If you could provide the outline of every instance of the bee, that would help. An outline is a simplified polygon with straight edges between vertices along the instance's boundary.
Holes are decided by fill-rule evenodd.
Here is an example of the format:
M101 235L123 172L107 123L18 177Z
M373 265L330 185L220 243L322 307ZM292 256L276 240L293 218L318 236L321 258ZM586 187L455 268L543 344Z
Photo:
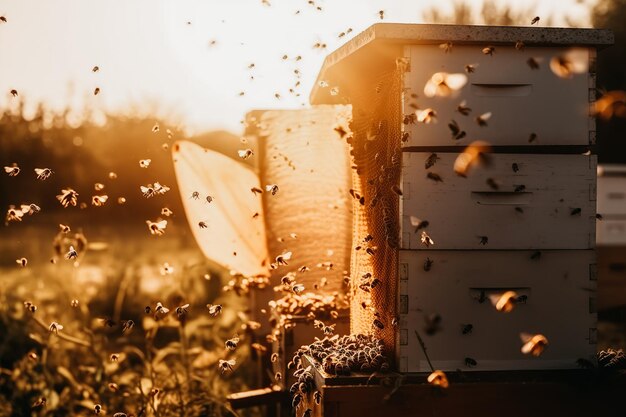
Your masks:
M426 109L419 111L416 112L416 121L420 123L428 124L437 122L437 115L436 111L431 108L426 108Z
M37 176L36 178L40 180L45 180L49 178L53 173L52 169L46 168L35 168L34 170Z
M477 366L477 361L474 359L470 357L466 357L464 360L465 366L469 367L470 368L476 366Z
M374 319L372 323L372 326L379 329L379 330L383 330L384 329L384 325L383 322L378 319Z
M469 115L470 111L471 113L471 108L467 107L467 105L466 100L464 100L457 106L456 111L465 116ZM455 123L453 119L454 124L456 124L456 121Z
M476 68L479 65L477 64L466 64L464 68L467 74L468 73L474 73Z
M218 364L218 368L221 372L223 374L232 372L234 367L236 363L235 359L228 360L224 360L220 359Z
M440 315L436 313L432 313L424 316L425 323L424 328L425 333L432 336L441 330L441 325L442 319Z
M122 334L123 334L127 331L131 331L135 324L133 320L122 320L121 325L122 323Z
M165 230L167 226L167 220L158 220L155 222L149 221L151 220L146 220L146 223L148 227L150 232L152 235L161 236L165 233Z
M292 408L295 409L296 409L301 402L302 400L302 395L298 393L299 394L294 395L294 396L292 400Z
M483 47L482 52L483 54L493 56L493 54L495 51L495 47L493 46L488 46L484 48Z
M581 208L573 208L572 210L571 208L570 215L573 216L580 215L581 213Z
M517 173L519 170L519 165L516 163L512 163L512 166L511 166L514 173Z
M61 194L57 195L56 197L64 208L66 208L70 205L75 206L77 205L77 198L79 194L74 190L70 188L62 189Z
M170 275L174 272L174 268L167 262L166 262L161 266L160 271L161 276Z
M526 295L519 295L515 300L516 303L521 303L525 304L527 301L528 300L528 296Z
M416 228L415 231L416 234L419 230L427 228L429 225L429 221L427 220L422 220L414 216L410 216L410 222L412 226Z
M423 245L427 247L434 245L434 241L432 239L426 232L427 231L422 231L420 240Z
M120 206L121 205L125 204L126 200L124 197L118 197L117 202Z
M531 143L535 142L537 138L537 134L535 133L531 133L529 136L528 142Z
M65 256L65 259L69 260L73 259L76 259L78 255L76 250L75 250L73 246L70 245L69 250Z
M272 195L276 195L276 194L279 190L278 185L274 184L269 184L267 185L266 185L265 189L267 192L271 192Z
M21 210L16 209L14 206L10 206L7 212L5 219L5 224L7 224L12 221L22 221L23 215L24 217L24 212Z
M486 182L489 187L494 190L499 190L499 185L497 181L492 178L487 178Z
M279 357L278 353L272 353L271 357L270 358L271 362L274 363L278 361Z
M541 334L537 334L533 335L525 333L521 333L520 337L523 343L521 350L522 354L530 354L536 357L540 356L545 349L548 345L548 340L545 336Z
M444 389L448 388L449 387L449 383L446 375L443 371L437 370L435 370L428 376L427 381L429 384L440 387Z
M303 417L311 417L312 415L313 410L311 408L307 408L304 412L302 416Z
M99 66L96 65L96 67L95 65L92 69L92 73L93 71L94 73L99 71L100 67L99 69Z
M111 362L117 362L119 361L122 354L118 353L112 353L109 358Z
M150 198L156 195L156 191L153 185L151 184L149 184L145 186L140 186L140 189L144 197L149 198Z
M139 166L142 168L148 168L151 162L151 159L141 159L143 160L139 160Z
M11 91L10 89L10 93L13 97L17 97L18 95L18 91L14 89L12 89Z
M385 11L383 10L379 10L378 13L380 19L382 20L384 19Z
M94 96L99 94L100 92L100 88L98 87L97 86L94 90L93 95L94 93Z
M277 382L283 381L282 380L282 373L280 372L276 372L274 377Z
M300 284L297 284L293 285L291 289L292 289L293 293L297 295L301 294L305 289L304 285Z
M24 304L24 307L32 313L35 313L37 310L37 306L33 304L33 303L29 301L26 301L22 304Z
M37 353L30 351L27 356L29 360L34 361L32 362L36 362L38 361L38 357Z
M173 215L173 213L169 208L165 207L161 209L161 215L168 217L172 215Z
M495 307L497 311L508 313L514 309L516 301L518 296L515 291L507 291L502 294L498 295L492 295L489 297L492 303Z
M317 405L319 405L321 404L322 396L321 392L319 391L315 391L314 394L314 400Z
M448 97L456 91L461 89L467 82L467 76L462 73L455 73L451 74L443 72L437 72L432 75L425 85L423 90L425 95L428 97Z
M518 206L519 207L515 207L515 211L519 213L522 213L523 215L524 211L523 208Z
M430 179L435 182L443 182L443 181L442 177L438 174L432 172L428 172L427 174L427 178Z
M456 140L460 140L466 136L466 132L460 129L459 125L458 124L455 120L451 120L451 121L448 125L452 135L452 139Z
M437 155L436 153L431 153L425 162L425 169L428 169L435 165L436 161L440 159Z
M475 120L478 125L482 127L486 127L488 125L487 121L489 120L492 114L491 112L487 112L477 117L476 116Z
M541 67L540 66L539 64L541 60L540 58L530 57L526 62L529 67L533 70L537 70Z
M4 16L0 16L0 21L4 23L7 23L7 18Z
M167 308L163 306L161 302L157 302L155 309L155 313L167 314L170 310Z
M467 335L472 333L473 329L473 325L470 323L466 323L468 324L462 324L461 327L461 332L463 335Z
M284 252L283 254L279 255L275 258L275 261L277 265L288 265L288 263L287 261L291 259L292 255L292 252Z
M119 386L115 383L109 383L108 386L109 390L113 392L115 392L119 391Z
M204 229L208 228L208 226L205 221L200 221L198 224L199 228Z
M238 155L241 159L245 160L254 155L253 151L250 149L247 149L243 150L238 150Z
M425 261L424 260L423 269L426 273L427 272L431 270L434 263L435 262L428 257L427 257Z
M94 206L99 207L104 205L108 199L108 196L106 195L93 195L91 199L91 204Z
M522 184L515 187L514 192L518 193L520 192L524 192L526 189L525 185Z
M520 51L524 50L525 46L524 42L522 41L517 41L515 44L515 49Z
M440 43L439 47L441 50L442 48L445 53L450 53L452 50L453 44L450 42L446 42L441 44Z
M33 203L31 204L25 204L20 207L23 214L26 215L24 214L32 215L41 211L41 208L37 205Z
M335 87L337 86L330 88L330 95L333 96L337 96L339 93L339 87Z
M253 187L252 189L251 187L251 192L256 196L258 194L262 194L263 192L263 190L257 187Z
M45 407L47 403L47 401L46 397L40 397L35 401L31 407L33 409L43 407Z
M194 191L193 193L192 191L192 194L190 198L192 198L198 200L199 198L199 193L198 191Z
M531 25L533 25L538 22L539 22L540 18L541 17L538 16L534 17L531 21Z
M486 245L488 242L488 237L486 236L478 236L479 238L479 243L483 245Z
M22 267L24 267L26 266L28 262L27 258L23 257L16 260L16 263Z
M102 410L102 406L99 404L95 404L94 407L94 413L96 414L100 414Z
M62 330L63 328L64 327L60 324L56 322L52 322L49 326L48 329L50 332L58 335L58 331Z
M603 218L602 214L598 213L597 212L595 216L597 220L603 220Z
M533 260L537 260L540 259L542 254L541 251L534 251L530 258Z
M188 303L181 306L176 307L175 311L179 319L184 318L188 313L188 311L190 304Z
M20 173L20 169L18 165L14 163L12 166L5 166L4 169L6 173L10 176L16 176Z
M217 305L207 304L207 306L209 313L212 317L216 317L221 313L223 308L222 305L216 304Z
M101 183L95 183L94 186L94 190L97 191L102 191L105 187L105 185Z

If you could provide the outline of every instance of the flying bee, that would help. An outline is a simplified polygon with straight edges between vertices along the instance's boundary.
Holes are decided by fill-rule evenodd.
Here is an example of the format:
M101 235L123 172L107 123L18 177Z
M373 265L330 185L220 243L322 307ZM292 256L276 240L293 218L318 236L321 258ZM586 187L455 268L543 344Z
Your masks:
M474 73L476 68L477 66L478 68L478 64L466 64L464 68L467 74L468 73Z
M120 206L121 205L125 204L126 200L124 197L118 197L117 202Z
M541 59L539 58L534 57L530 57L526 62L529 67L533 70L538 70L540 67L540 63Z
M321 392L319 391L315 391L314 394L314 400L317 405L321 404L322 396Z
M467 107L467 105L466 100L464 100L457 106L456 111L465 116L469 115L470 111L471 113L471 108Z
M216 317L221 313L223 308L222 305L216 304L217 305L207 304L207 306L209 313L212 317Z
M469 367L470 368L476 366L477 366L477 361L474 359L470 357L466 357L464 360L465 366Z
M70 188L62 189L61 194L57 195L56 197L64 208L66 208L70 205L75 206L77 205L77 198L79 194L74 190Z
M109 356L109 360L112 362L119 362L120 358L121 360L122 354L120 353L113 353Z
M520 193L518 192L524 192L526 189L525 185L521 184L521 185L516 186L514 190L514 192Z
M414 216L410 216L410 220L411 226L415 227L415 232L416 234L419 230L427 228L429 225L429 221L427 220L422 220Z
M383 330L384 328L384 324L378 319L374 319L372 323L372 326L379 329L379 330Z
M94 72L94 73L99 71L99 66L95 66L92 68L92 72Z
M161 215L168 217L172 215L173 215L173 213L169 208L165 207L161 209Z
M537 138L537 134L535 133L531 133L529 136L528 142L531 143L535 142Z
M486 182L489 187L494 190L499 190L499 185L497 181L495 179L491 178L487 178Z
M436 161L440 159L437 155L436 153L431 153L425 162L425 169L428 169L435 165Z
M58 331L62 330L63 328L64 327L60 324L56 322L52 322L49 326L48 329L50 332L58 335Z
M4 169L6 173L10 176L16 176L20 173L20 169L18 165L15 163L11 166L5 166Z
M41 208L37 205L33 203L29 204L25 204L20 206L22 212L25 216L25 214L32 215L41 211Z
M455 120L451 120L451 121L448 125L452 135L452 139L457 140L463 139L466 135L466 132L463 130L461 130L458 124Z
M204 229L208 228L208 226L206 222L202 221L201 220L198 224L199 228Z
M247 149L243 150L238 150L238 155L241 159L245 160L254 155L253 151L250 149Z
M228 360L224 360L220 359L218 364L218 368L221 372L223 374L232 372L234 367L236 363L235 359Z
M519 170L519 165L516 163L512 163L512 166L511 166L514 173L517 173Z
M288 265L288 263L287 261L291 259L292 255L292 252L291 252L287 251L289 252L284 252L283 254L279 255L275 258L275 261L277 265Z
M100 92L100 88L98 87L97 86L94 90L93 94L96 95L98 95Z
M516 303L521 303L525 304L527 301L528 300L528 296L526 295L519 295L515 300Z
M571 208L570 215L573 216L580 215L581 213L581 208L573 208L572 210Z
M446 53L450 53L452 50L453 44L450 42L446 42L439 45L440 50L441 49Z
M14 89L12 89L11 91L10 89L10 93L13 97L17 97L18 95L18 91ZM2 18L4 18L3 16Z
M585 369L594 369L595 367L594 363L588 359L580 358L576 360L576 363L580 368Z
M23 302L24 307L32 313L35 313L37 310L37 306L32 303L33 302L28 301L24 301L24 304Z
M95 404L94 407L94 413L96 414L100 414L102 410L102 406L99 404Z
M483 47L482 52L483 54L493 56L493 54L495 51L495 47L493 46L488 46L484 48Z
M91 199L91 204L94 206L99 207L104 205L108 199L108 196L106 195L93 195Z
M435 182L443 182L443 181L442 177L438 174L432 172L428 172L427 174L427 178L430 179Z
M538 22L539 22L540 18L541 17L538 16L534 17L531 21L531 25L533 25Z
M78 255L77 252L72 245L70 245L69 250L65 256L65 259L69 260L76 259Z
M515 49L520 51L524 50L525 46L524 42L520 40L515 43Z
M530 258L533 260L537 260L541 258L541 251L534 251Z
M184 318L188 313L188 311L190 304L188 303L181 306L176 307L175 311L179 319Z
M146 220L146 223L148 227L150 232L152 235L161 236L165 233L165 231L167 224L167 220L159 220L155 222L149 221L151 220Z
M155 313L167 314L170 310L167 308L163 306L161 302L157 302L155 309Z
M119 391L119 387L118 384L114 383L109 383L108 386L109 390L113 392L115 392Z
M495 307L497 311L508 313L514 309L516 301L518 296L515 291L507 291L502 294L498 294L490 295L489 297L492 303Z
M156 133L159 132L160 128L159 124L157 123L156 122L154 126L153 124L152 130L151 128L152 133Z
M523 215L524 211L523 208L518 206L516 208L515 206L515 211L519 213L522 213Z
M491 162L487 153L492 149L486 142L476 141L467 146L464 150L456 159L454 165L454 170L457 175L464 177L466 177L471 167L478 164L481 165L487 165Z
M200 195L198 191L194 191L193 193L192 191L192 194L190 198L192 198L196 200L198 200Z
M266 185L265 189L267 192L271 192L272 195L276 195L276 194L278 191L279 190L278 185L274 184L270 184Z
M16 263L22 267L24 267L26 266L28 262L27 258L23 257L16 260Z
M381 21L382 20L384 19L385 12L384 10L380 10L378 11L378 15Z
M436 111L431 108L426 108L426 109L419 111L419 110L415 113L417 117L417 119L416 117L417 122L426 124L435 123L437 122L437 115Z
M291 289L292 289L293 293L297 295L301 294L305 289L304 285L300 284L297 284L293 285Z
M461 332L463 335L467 335L472 333L473 329L473 325L469 323L467 324L461 324Z
M448 388L449 387L449 383L446 375L443 371L437 370L435 370L428 376L427 381L429 384L440 387L444 389Z
M488 125L487 121L489 120L492 115L492 113L491 112L488 112L476 117L475 120L478 125L482 127L486 127Z
M432 239L427 233L426 231L422 231L420 239L422 244L427 247L434 245L434 241Z
M530 354L536 357L540 356L545 349L548 345L548 340L545 336L541 334L537 334L533 335L525 333L521 333L520 337L523 343L524 343L520 351L524 354Z
M433 263L434 265L434 261L427 257L423 265L423 270L426 272L430 271L432 268Z
M34 170L37 176L36 178L40 180L45 180L49 178L53 173L52 169L46 168L35 168Z
M23 215L24 217L24 212L21 210L16 209L14 206L10 206L7 212L5 219L5 224L7 224L12 221L22 221Z
M131 331L135 324L133 320L123 320L121 321L122 327L122 334L123 334L127 331Z
M47 401L46 397L40 397L35 401L31 407L33 409L43 407L45 407L47 403Z
M447 97L459 90L467 83L467 76L462 73L455 73L451 74L443 72L437 72L432 75L425 85L423 91L427 97Z
M143 160L139 160L139 166L142 168L148 168L151 162L151 159L141 159Z
M430 314L424 315L425 324L424 325L424 330L426 334L431 336L435 334L441 330L441 325L442 319L440 315L436 313L432 313Z

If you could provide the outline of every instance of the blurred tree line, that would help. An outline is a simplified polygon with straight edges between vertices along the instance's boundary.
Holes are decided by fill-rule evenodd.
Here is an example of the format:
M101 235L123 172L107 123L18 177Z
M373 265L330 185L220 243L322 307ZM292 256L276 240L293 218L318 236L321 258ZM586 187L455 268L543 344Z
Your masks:
M162 207L169 207L180 219L185 217L176 181L170 147L176 140L187 139L237 158L236 149L240 146L238 137L223 131L210 132L196 137L189 137L164 121L138 115L107 114L105 124L94 123L89 114L83 114L79 123L72 122L71 111L55 112L40 104L32 117L27 117L24 102L22 98L13 108L4 109L0 117L0 206L3 210L2 217L9 205L19 205L25 203L34 203L42 207L42 214L65 210L68 218L76 216L87 219L91 222L107 222L126 223L158 218ZM55 196L68 186L79 192L79 203L83 202L88 205L82 210L78 207L63 209ZM147 199L141 195L140 185L147 185L156 181L171 188L165 195ZM37 180L34 168L51 168L55 173L45 181ZM107 194L109 199L103 207L91 206L91 196ZM17 163L21 170L19 175L11 177L6 174L3 167ZM35 215L22 221L30 224L44 221L42 215ZM149 168L141 168L138 162L142 159L152 159ZM103 190L97 192L93 186L97 183L105 184ZM125 205L118 204L118 197L126 198ZM109 176L109 172L114 172L118 178L112 180ZM152 132L155 125L159 126L158 132Z
M597 87L599 97L604 91L619 90L626 90L626 0L599 0L592 5L588 5L591 9L591 22L593 27L613 30L615 37L615 44L599 52L598 59ZM525 5L513 8L508 4L490 0L484 1L480 9L475 9L473 2L465 0L455 0L452 4L452 14L443 13L439 7L433 7L422 14L423 19L428 22L456 24L480 24L505 26L514 25L529 25L532 18L536 16L534 1ZM626 163L626 119L613 117L610 121L597 120L597 151L600 163ZM563 16L567 26L574 27L581 27L584 23L574 20L569 16ZM541 16L541 26L554 26L553 16Z

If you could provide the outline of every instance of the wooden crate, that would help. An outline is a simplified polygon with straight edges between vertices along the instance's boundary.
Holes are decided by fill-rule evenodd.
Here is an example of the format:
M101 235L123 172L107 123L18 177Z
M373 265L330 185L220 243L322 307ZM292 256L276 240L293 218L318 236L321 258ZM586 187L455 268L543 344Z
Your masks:
M613 416L623 416L623 407L621 403L621 394L626 387L623 379L619 380L599 377L592 373L577 371L485 372L468 374L463 372L448 373L450 387L445 391L426 383L427 373L413 376L380 374L373 377L366 374L336 377L325 374L320 368L313 366L316 387L322 394L322 402L317 406L310 394L294 413L299 417L307 407L313 409L312 417L363 417L367 416L424 417L463 415L467 417L504 416L510 417L547 416L587 417L592 415Z
M458 249L587 249L595 247L595 209L596 157L583 155L509 154L491 154L491 166L475 168L466 178L455 175L453 168L457 153L437 153L439 160L429 169L425 169L425 163L431 152L403 152L403 161L401 209L402 219L402 248L439 250ZM420 242L421 232L416 232L410 221L410 215L428 221L429 225L426 230L436 244L427 248ZM442 176L443 182L436 182L426 177L429 172ZM497 191L487 184L488 179L492 179L498 186ZM485 245L481 243L482 235L489 239ZM512 168L512 164L517 164L517 173Z
M594 360L596 347L595 254L593 250L580 251L542 251L539 259L533 259L533 251L400 251L400 282L398 344L399 368L400 372L424 372L430 368L420 347L415 331L419 332L426 345L429 357L434 367L446 371L450 370L477 371L513 369L561 369L576 368L578 359ZM520 337L521 332L543 334L549 339L549 346L539 358L523 355L520 350L522 343ZM509 313L497 312L488 297L512 290L528 298ZM442 319L440 331L431 336L426 334L426 318L430 314L439 314ZM462 329L465 324L473 324L472 332L464 335ZM477 365L471 367L465 364L465 358L476 359ZM428 258L432 263L430 271L423 270Z
M405 54L410 60L410 71L405 74L405 113L409 113L411 103L419 105L420 109L433 108L440 122L428 124L419 123L406 126L410 136L404 146L464 146L477 138L488 141L495 146L590 145L596 139L588 133L595 130L595 122L590 116L590 101L595 100L595 73L586 71L566 79L557 77L550 69L550 59L572 51L568 46L554 47L528 47L518 51L513 44L496 46L492 56L481 53L482 45L454 45L451 53L446 53L437 45L412 45L404 47ZM435 97L429 98L424 95L424 87L435 72L460 73L467 76L466 85L450 98ZM577 59L594 70L595 48L577 48L576 53ZM454 140L447 125L450 120L455 120L467 134L464 139ZM473 119L486 112L493 113L486 128L479 126ZM465 117L457 111L457 107L463 100L472 112ZM527 62L531 57L539 62L539 69L531 69ZM475 71L468 74L464 68L469 64L475 65ZM537 135L536 140L529 144L529 138L532 133ZM410 97L413 93L418 95L417 100Z

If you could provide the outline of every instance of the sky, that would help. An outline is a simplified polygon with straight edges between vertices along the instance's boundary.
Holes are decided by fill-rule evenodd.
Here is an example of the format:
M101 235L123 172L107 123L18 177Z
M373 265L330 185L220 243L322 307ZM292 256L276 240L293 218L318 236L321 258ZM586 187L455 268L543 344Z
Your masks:
M269 0L269 6L258 0L0 0L0 16L6 17L7 23L0 23L0 109L12 104L9 90L16 89L32 111L38 101L60 110L68 105L79 110L86 106L97 111L126 112L132 109L140 113L161 116L178 123L190 133L220 129L241 132L241 122L246 112L253 109L298 108L308 105L308 95L326 55L369 26L380 21L378 10L385 10L384 22L421 23L421 11L435 5L451 11L451 0L316 0L312 6L307 0ZM564 24L562 17L567 14L588 26L588 7L583 0L508 0L515 8L535 4L532 11L541 16L553 15L555 25ZM327 44L326 50L312 47L317 42ZM294 93L288 92L298 80L301 84ZM337 36L351 27L352 32L341 38ZM98 95L92 94L96 87L101 88ZM101 69L95 73L91 70L96 65ZM481 0L471 2L480 7Z

